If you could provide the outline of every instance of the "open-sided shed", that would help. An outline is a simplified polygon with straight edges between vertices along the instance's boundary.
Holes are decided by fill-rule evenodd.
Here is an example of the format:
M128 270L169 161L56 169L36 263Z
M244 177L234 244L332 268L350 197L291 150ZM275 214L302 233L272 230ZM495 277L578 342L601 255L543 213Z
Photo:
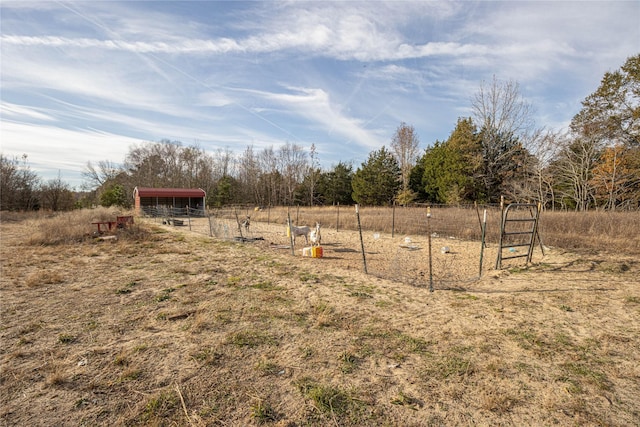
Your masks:
M205 191L201 189L175 188L157 188L135 187L133 193L135 204L134 204L136 212L140 213L149 209L158 208L165 208L185 210L185 208L201 210L204 209L206 195Z

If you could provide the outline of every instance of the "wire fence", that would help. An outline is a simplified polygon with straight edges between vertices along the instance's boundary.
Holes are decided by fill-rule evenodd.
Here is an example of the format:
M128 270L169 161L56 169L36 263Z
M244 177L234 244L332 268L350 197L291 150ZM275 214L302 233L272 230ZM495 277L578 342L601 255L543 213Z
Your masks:
M501 247L502 208L498 205L474 205L451 207L433 205L408 207L360 207L356 213L356 206L259 208L242 206L203 210L188 208L146 207L144 214L165 225L188 227L189 231L225 240L257 243L271 249L302 257L304 248L312 245L305 236L296 237L292 251L292 239L287 230L288 218L296 227L306 226L313 230L317 222L321 224L322 261L309 261L331 263L343 268L364 270L369 274L414 286L440 289L462 287L495 269L499 251L506 250L516 251L525 250L519 247ZM523 261L505 261L501 267L508 268Z

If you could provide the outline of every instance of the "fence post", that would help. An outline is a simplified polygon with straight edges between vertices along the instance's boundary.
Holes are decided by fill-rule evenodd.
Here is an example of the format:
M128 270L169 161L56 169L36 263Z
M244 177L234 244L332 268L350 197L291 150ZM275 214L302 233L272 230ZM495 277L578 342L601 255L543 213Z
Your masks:
M396 204L394 199L392 207L392 238L394 237L395 227L395 208Z
M239 235L240 233L240 240L243 241L244 241L244 237L242 233L242 228L239 219L237 211L238 210L234 208L234 212L237 224Z
M364 270L365 274L368 274L366 262L366 258L363 239L362 235L362 231L359 213L359 208L358 204L355 205L355 209L357 220L357 224L359 232L361 247L363 262Z
M213 237L213 229L211 220L211 216L207 210L205 210L205 215L206 215L208 219L209 227L210 237ZM207 208L202 208L205 209Z
M484 214L482 223L481 228L482 228L481 237L481 245L480 258L479 273L479 277L483 276L482 275L483 263L483 255L485 244L486 223L487 217L487 210L485 207L484 212Z
M502 256L503 235L504 233L504 216L505 212L504 201L504 196L501 196L500 203L500 228L499 226L500 233L498 249L498 253L496 261L495 269L497 270L501 268Z
M291 228L291 219L290 217L289 208L287 208L287 220L288 233L290 242L291 250L291 255L295 257L295 252L293 235L293 231Z
M431 214L430 207L427 207L427 223L428 245L428 253L429 263L428 261L429 269L429 291L432 292L434 291L433 285L432 264L432 252L431 231L430 222Z
M340 231L339 230L339 203L338 201L336 208L336 232Z

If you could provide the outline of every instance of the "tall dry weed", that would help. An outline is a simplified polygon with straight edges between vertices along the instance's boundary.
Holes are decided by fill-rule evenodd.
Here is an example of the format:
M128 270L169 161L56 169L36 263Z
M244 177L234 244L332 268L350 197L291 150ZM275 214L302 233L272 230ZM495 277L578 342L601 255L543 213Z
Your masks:
M545 244L570 250L581 251L617 253L628 255L640 254L640 212L614 212L592 211L590 212L544 212L541 217L540 228L541 235Z
M24 238L29 245L51 245L76 243L95 236L97 228L92 222L105 221L115 221L117 216L125 215L129 214L115 209L105 208L98 208L94 209L86 209L55 213L40 213L37 217L28 219L30 234Z

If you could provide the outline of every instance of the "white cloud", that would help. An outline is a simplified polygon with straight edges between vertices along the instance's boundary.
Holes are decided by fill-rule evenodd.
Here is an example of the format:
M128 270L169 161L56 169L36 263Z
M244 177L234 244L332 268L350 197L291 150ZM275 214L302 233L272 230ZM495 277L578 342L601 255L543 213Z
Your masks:
M72 162L85 164L91 152L103 150L110 139L87 128L100 129L117 138L195 141L212 150L228 147L238 151L250 144L264 147L285 142L316 144L322 153L347 154L363 161L369 151L387 143L400 120L415 125L424 144L447 137L459 116L469 115L469 99L483 81L495 75L502 80L515 79L542 113L543 125L564 124L579 110L579 101L596 89L603 72L618 68L627 56L638 53L640 2L367 2L191 2L187 8L181 2L2 2L1 66L3 137L11 135L13 148L27 147L41 158L67 165L67 147L82 154ZM106 157L119 162L124 153ZM47 140L59 145L54 150Z
M60 172L62 179L74 186L79 187L81 180L80 173L88 161L96 162L107 159L118 163L123 160L130 146L141 141L134 138L92 130L69 130L52 126L36 125L3 120L0 127L3 154L10 157L27 154L29 165L45 180L56 178Z
M288 93L282 93L253 91L253 93L260 96L266 100L274 102L278 104L291 114L309 122L311 127L317 129L318 133L339 135L346 139L346 143L354 143L368 149L378 148L381 144L379 137L365 127L362 122L356 119L343 115L340 110L331 103L329 95L323 89L311 88L287 87Z
M32 108L19 105L7 102L0 101L1 110L4 117L11 117L18 118L26 117L32 119L52 122L56 120L52 116L46 113L40 108Z

